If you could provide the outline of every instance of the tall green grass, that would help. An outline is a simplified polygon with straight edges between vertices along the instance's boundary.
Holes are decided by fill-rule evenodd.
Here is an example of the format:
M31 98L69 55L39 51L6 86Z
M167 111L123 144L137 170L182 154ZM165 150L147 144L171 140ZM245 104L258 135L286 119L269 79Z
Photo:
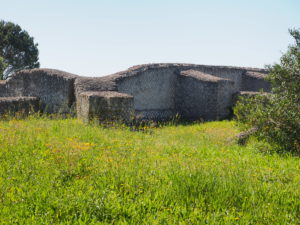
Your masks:
M253 140L245 147L241 147L228 140L239 132L234 122L216 122L179 126L171 125L155 128L145 128L143 132L130 131L127 127L105 128L93 125L86 126L74 119L29 118L25 120L0 121L0 224L7 224L300 224L300 162L299 158L286 155L266 154L257 149L265 148L263 144Z

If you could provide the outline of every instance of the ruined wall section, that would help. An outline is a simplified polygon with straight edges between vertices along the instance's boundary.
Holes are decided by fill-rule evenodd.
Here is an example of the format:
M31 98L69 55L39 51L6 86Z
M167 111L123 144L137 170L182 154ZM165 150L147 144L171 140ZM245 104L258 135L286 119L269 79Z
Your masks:
M32 112L37 112L39 109L39 99L36 97L0 97L0 117L8 115L13 116L17 115L18 116L25 116Z
M237 92L241 90L242 86L242 76L245 71L244 69L228 67L219 67L201 66L197 66L195 70L221 78L229 80L232 80L234 83L233 87L233 92Z
M34 69L30 70L23 70L17 73L7 80L4 85L0 86L2 97L10 97L27 96L38 97L40 100L42 109L43 109L50 113L65 112L69 112L70 107L75 103L74 88L74 81L78 76L72 74L57 70L47 69Z
M199 66L196 70L209 74L222 78L227 79L234 81L234 86L233 88L234 92L245 91L258 91L262 89L267 92L270 91L270 83L265 80L265 76L266 76L268 71L264 69L249 68L229 67L206 66Z
M84 92L95 91L115 91L117 90L116 79L118 75L119 74L112 74L114 75L110 75L102 77L79 77L76 79L74 84L75 88L75 95L78 96L82 93Z
M230 80L221 78L207 74L194 70L181 71L179 78L178 88L181 92L177 92L176 98L176 102L177 108L181 115L183 119L194 120L200 120L198 119L211 120L222 119L228 117L230 114L230 109L232 96L233 92L234 82Z
M186 70L193 70L197 71L214 76L234 81L234 88L233 86L235 92L242 91L246 88L250 91L257 91L257 87L261 87L262 86L266 88L269 84L263 80L268 71L264 69L252 68L242 67L220 66L203 65L193 64L182 64L166 63L164 64L148 64L135 66L128 69L129 73L141 71L146 71L150 69L155 69L158 71L164 69L171 69L179 73Z
M142 118L159 120L163 120L172 117L176 115L175 97L177 78L175 72L176 68L150 68L145 70L131 73L127 74L127 76L122 77L116 80L117 86L119 92L128 94L134 96L134 105L137 118Z
M14 76L12 76L12 77L4 81L1 81L0 86L0 97L10 97L19 96L23 96L23 89L24 91L23 85L23 81L19 79Z
M176 106L181 118L189 120L195 120L204 119L204 117L209 120L217 117L217 89L218 88L217 84L214 80L210 80L210 77L206 77L206 80L195 76L191 76L185 71L180 73L177 89L181 91L176 93Z
M77 103L77 115L79 119L86 123L92 122L96 122L121 121L126 123L133 119L134 115L133 101L133 97L129 95L111 91L103 91L101 92L83 92L78 96Z
M271 86L269 82L265 80L266 73L254 71L246 71L242 76L242 82L241 91L251 91L256 92L262 90L266 92L268 92L271 90Z
M219 119L228 117L231 113L232 101L232 95L242 90L247 82L245 75L247 73L256 73L260 77L255 77L249 83L247 87L250 90L256 91L262 84L266 71L261 69L219 66L212 66L188 64L147 64L133 67L124 72L116 74L115 84L120 92L129 94L133 96L137 115L143 118L152 119L160 119L169 118L179 113L183 117L191 119L202 117L208 119ZM189 70L198 71L204 76L208 75L209 79L197 77L194 73L185 76L180 72Z
M233 110L232 109L233 103L232 99L234 94L236 93L234 87L235 84L234 81L227 79L220 79L218 82L218 91L217 96L218 100L217 103L218 113L216 118L214 119L218 120L221 119L225 119L231 116L232 116Z
M7 94L6 81L2 80L0 80L0 97L7 97Z
M213 66L189 64L146 64L132 67L125 71L122 71L115 74L104 77L94 78L77 78L75 84L76 96L78 97L81 93L91 91L115 91L128 94L134 97L134 105L135 113L138 118L160 120L172 117L179 113L184 117L197 118L201 115L207 118L223 118L230 114L230 108L232 105L232 95L246 88L250 90L255 91L262 81L263 76L266 71L261 69L223 66ZM180 72L191 70L210 76L211 80L210 82L193 77L183 76ZM260 74L259 76L251 78L252 80L248 82L248 76L244 75L252 73ZM211 77L218 77L217 82L212 82L217 79Z

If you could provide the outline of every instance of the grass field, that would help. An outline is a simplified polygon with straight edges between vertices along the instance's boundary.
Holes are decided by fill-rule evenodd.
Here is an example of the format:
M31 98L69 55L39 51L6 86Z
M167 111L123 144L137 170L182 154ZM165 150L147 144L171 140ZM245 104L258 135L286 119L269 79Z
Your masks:
M227 140L239 132L234 122L216 122L188 125L169 125L158 128L147 128L143 131L130 131L127 127L105 128L97 126L86 126L74 119L68 119L31 118L24 120L0 121L0 224L300 224L300 159L296 157L262 152L266 145L252 139L247 146L241 147Z

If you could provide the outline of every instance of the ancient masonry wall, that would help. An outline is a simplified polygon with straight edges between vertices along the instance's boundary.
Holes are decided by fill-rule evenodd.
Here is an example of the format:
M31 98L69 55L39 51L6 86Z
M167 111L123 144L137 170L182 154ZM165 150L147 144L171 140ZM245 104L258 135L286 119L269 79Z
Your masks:
M38 97L42 109L51 113L66 112L76 103L78 117L87 122L94 117L107 119L122 118L127 122L131 118L161 120L171 118L177 114L186 119L196 120L197 119L214 120L228 117L233 103L233 95L241 91L256 91L260 90L269 91L271 86L264 79L267 70L260 69L186 64L148 64L133 67L115 74L103 77L82 77L57 70L47 69L24 70L12 76L9 80L0 82L0 98L18 97L23 96Z
M178 89L180 90L177 94L177 99L176 97L177 105L177 110L182 117L186 119L195 120L195 119L204 118L208 120L220 119L224 118L230 114L231 101L234 90L234 83L232 80L221 78L203 73L198 71L192 70L187 70L180 73L179 80L179 85Z
M124 78L118 82L118 91L134 96L134 106L137 118L158 119L162 119L169 118L176 115L175 93L176 93L177 76L175 73L175 69L171 68L162 68L158 70L156 69L150 69L143 71L131 76Z
M39 99L36 97L0 97L0 117L10 115L8 116L15 115L16 112L20 112L22 117L22 115L27 115L31 112L36 112L38 111L40 106L39 103Z
M39 97L41 104L41 110L51 113L62 112L68 112L70 108L75 102L74 86L74 82L77 76L75 75L57 70L49 69L33 69L31 70L24 70L17 73L6 81L2 83L2 88L0 85L0 97L15 97L26 96Z

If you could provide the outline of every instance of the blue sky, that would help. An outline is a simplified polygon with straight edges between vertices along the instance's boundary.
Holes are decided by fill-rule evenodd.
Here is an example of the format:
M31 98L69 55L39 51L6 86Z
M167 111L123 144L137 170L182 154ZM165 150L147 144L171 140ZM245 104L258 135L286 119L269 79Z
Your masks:
M58 69L85 76L101 76L120 71L136 64L169 62L259 67L276 62L292 41L288 32L288 28L300 28L300 0L185 0L66 0L0 0L1 10L0 19L17 23L31 35L39 45L41 67Z

